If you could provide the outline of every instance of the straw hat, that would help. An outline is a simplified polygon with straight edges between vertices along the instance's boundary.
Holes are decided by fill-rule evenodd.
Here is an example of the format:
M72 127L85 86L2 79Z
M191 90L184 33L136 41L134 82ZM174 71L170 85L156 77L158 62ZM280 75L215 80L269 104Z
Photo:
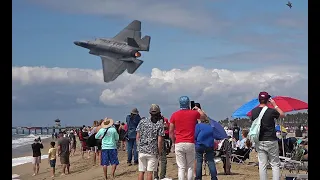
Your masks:
M101 128L108 128L112 126L114 122L114 120L110 118L105 118L101 124Z

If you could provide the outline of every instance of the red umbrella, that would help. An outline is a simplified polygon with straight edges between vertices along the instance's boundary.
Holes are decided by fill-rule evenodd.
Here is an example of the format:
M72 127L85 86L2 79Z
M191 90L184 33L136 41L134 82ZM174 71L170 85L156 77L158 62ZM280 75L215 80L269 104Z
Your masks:
M276 97L272 97L272 98L280 109L284 112L288 112L295 111L299 110L308 109L308 105L307 103L297 99L289 97L281 96L274 96ZM270 104L272 103L268 103L267 107L268 106L270 108L275 108ZM246 114L249 116L251 116L251 111Z

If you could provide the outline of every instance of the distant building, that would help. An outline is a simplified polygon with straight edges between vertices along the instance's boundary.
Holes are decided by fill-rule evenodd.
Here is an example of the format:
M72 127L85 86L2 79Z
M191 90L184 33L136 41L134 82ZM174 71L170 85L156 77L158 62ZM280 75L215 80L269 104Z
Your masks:
M55 121L55 127L60 128L61 126L61 120L57 119Z

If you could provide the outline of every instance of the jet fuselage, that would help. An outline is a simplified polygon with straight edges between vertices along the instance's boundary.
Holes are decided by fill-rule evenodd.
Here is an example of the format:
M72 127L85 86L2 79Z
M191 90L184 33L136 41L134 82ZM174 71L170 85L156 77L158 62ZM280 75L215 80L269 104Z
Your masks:
M100 38L102 39L97 39L94 41L75 41L74 43L75 45L83 47L89 49L90 51L89 53L97 56L102 55L107 52L116 54L120 54L124 56L125 57L140 57L141 55L138 51L139 49L128 45L124 42L119 42L107 39L104 39Z

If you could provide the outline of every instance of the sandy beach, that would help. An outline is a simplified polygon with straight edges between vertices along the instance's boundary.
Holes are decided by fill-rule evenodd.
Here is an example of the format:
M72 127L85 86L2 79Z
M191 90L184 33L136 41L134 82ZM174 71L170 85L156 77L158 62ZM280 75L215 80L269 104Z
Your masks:
M57 166L56 175L55 179L72 180L89 180L87 179L96 180L103 180L103 174L101 166L93 164L93 159L87 159L87 155L85 158L82 158L79 150L79 142L75 156L70 157L71 165L70 170L71 174L63 176L60 176L61 172L61 165L58 159L57 162ZM257 162L256 152L253 151L250 155L250 159L246 161L246 164L241 164L232 163L232 167L231 169L232 175L224 175L223 172L222 162L217 162L218 180L226 180L232 178L239 180L255 180L259 179L258 166L248 165L249 162ZM30 163L12 167L12 174L16 174L20 175L19 179L26 180L38 180L51 179L51 170L48 163L47 159L43 159L40 168L39 174L36 176L32 176L32 164ZM119 151L119 159L120 163L117 168L116 175L115 179L122 180L128 180L137 179L138 175L138 167L133 165L128 167L126 163L127 155L125 151ZM167 178L177 179L177 166L175 162L175 155L172 153L168 155L167 174ZM42 152L43 155L47 154L49 146L49 140L44 143L44 149ZM209 180L210 178L207 167L207 175L202 178L205 180ZM282 175L284 178L284 174L289 173L288 171L283 171ZM271 169L268 172L270 180L271 178ZM110 171L108 168L108 174L110 175ZM306 173L301 171L300 173Z

